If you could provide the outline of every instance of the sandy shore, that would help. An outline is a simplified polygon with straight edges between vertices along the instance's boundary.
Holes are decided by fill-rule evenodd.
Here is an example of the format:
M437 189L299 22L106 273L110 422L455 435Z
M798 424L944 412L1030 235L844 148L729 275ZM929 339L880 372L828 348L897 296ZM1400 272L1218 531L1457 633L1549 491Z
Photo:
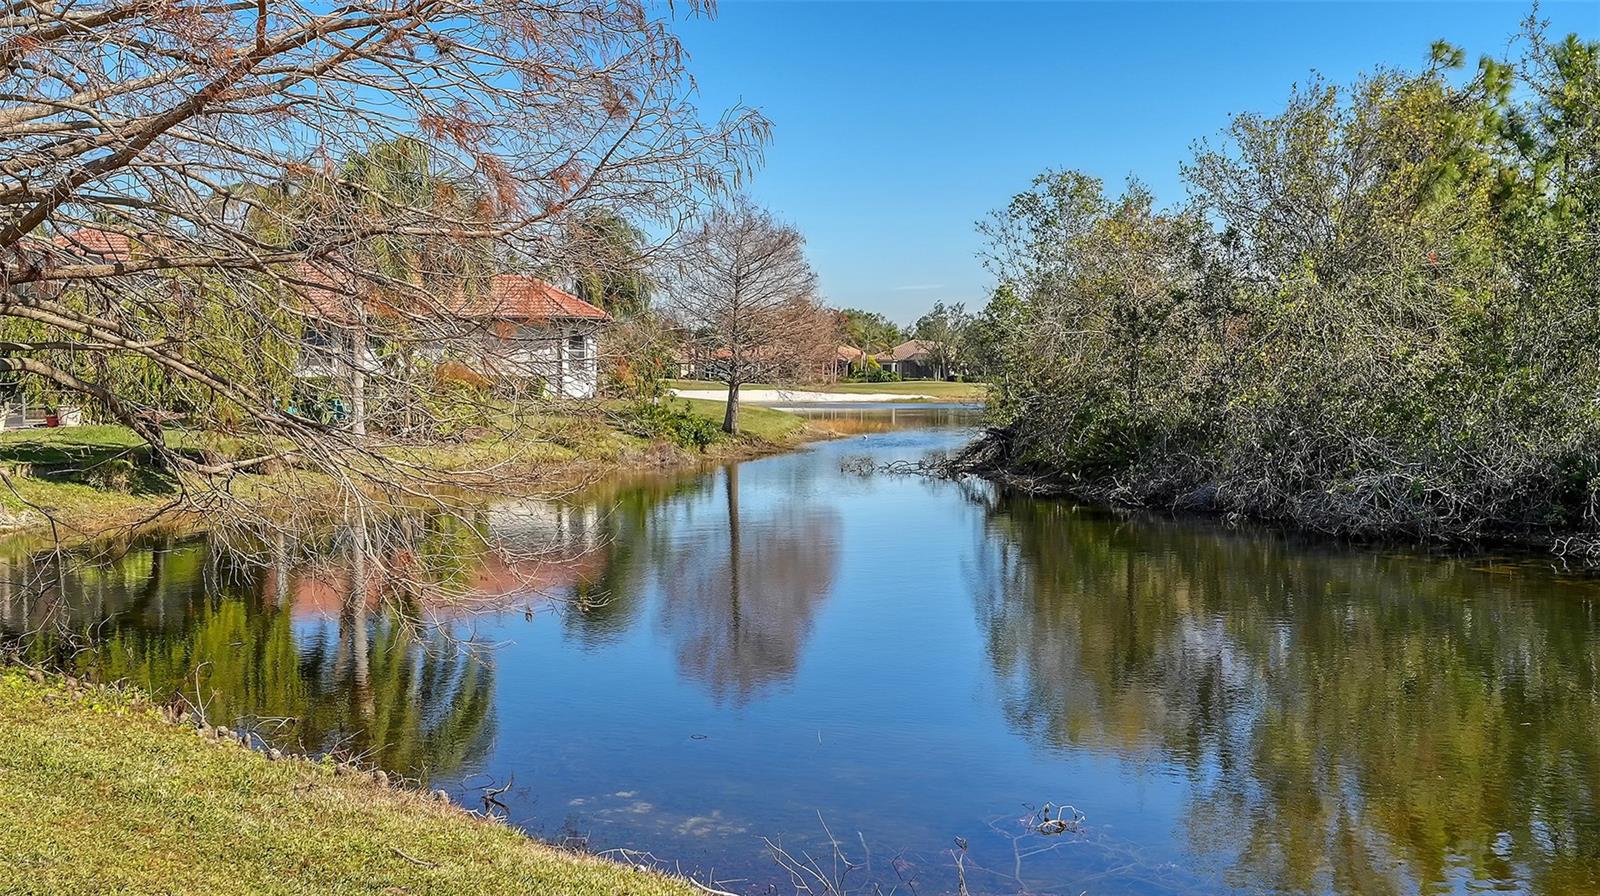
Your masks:
M816 403L878 403L935 400L941 400L938 396L915 393L851 393L774 389L759 389L743 388L740 393L741 401L756 404L770 404L774 405ZM726 398L726 390L687 390L673 389L673 394L681 398L696 399L722 400Z

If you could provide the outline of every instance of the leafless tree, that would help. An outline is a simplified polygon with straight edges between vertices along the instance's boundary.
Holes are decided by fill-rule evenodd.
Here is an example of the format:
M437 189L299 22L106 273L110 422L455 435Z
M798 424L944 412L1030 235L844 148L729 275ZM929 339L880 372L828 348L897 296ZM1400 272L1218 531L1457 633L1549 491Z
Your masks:
M824 317L815 296L817 279L804 254L804 238L795 228L777 222L770 213L742 197L716 209L691 232L671 292L670 303L687 328L712 347L710 369L729 388L723 426L725 432L737 433L740 390L744 384L793 376L807 368L815 328Z
M540 389L494 389L511 343L494 276L514 273L560 280L576 268L566 233L597 209L618 212L660 234L680 234L709 196L732 186L755 159L768 130L761 116L740 107L709 121L689 102L692 87L679 45L655 6L632 0L353 0L343 3L206 0L0 0L0 372L10 387L47 392L132 428L182 484L175 504L233 522L251 509L234 497L236 476L283 466L327 479L323 500L289 505L288 515L340 506L361 514L462 480L395 448L460 428L463 404L511 420ZM332 420L309 413L300 398L306 343L318 335L331 341L357 413ZM174 439L164 425L180 413L203 424ZM198 427L212 440L197 451Z

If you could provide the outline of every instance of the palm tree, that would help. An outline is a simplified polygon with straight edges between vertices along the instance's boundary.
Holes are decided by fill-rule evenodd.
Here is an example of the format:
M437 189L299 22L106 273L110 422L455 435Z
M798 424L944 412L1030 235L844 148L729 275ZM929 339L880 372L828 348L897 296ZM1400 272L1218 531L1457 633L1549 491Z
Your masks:
M335 175L303 174L272 184L247 186L235 193L248 204L243 227L258 239L278 245L312 248L311 256L323 258L344 272L350 294L339 327L350 401L352 432L364 436L367 426L368 375L374 370L368 346L383 334L394 344L408 346L404 308L416 305L422 283L442 281L470 292L485 280L493 268L493 249L489 238L473 235L490 210L485 192L469 179L443 174L431 147L416 138L401 137L374 143L346 159ZM401 374L412 368L410 352L400 349ZM373 316L376 308L401 311L381 321ZM326 257L316 254L317 245L337 246Z
M645 269L646 237L635 225L611 210L595 209L579 215L569 233L569 251L578 270L574 280L574 294L619 318L633 316L648 307L655 284Z

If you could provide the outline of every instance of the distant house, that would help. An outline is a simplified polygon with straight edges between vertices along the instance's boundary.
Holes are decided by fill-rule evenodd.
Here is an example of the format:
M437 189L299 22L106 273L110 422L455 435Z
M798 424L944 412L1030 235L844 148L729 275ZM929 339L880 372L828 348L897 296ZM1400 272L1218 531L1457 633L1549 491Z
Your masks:
M97 228L82 228L50 238L29 237L22 240L16 248L20 265L25 268L35 264L45 269L66 266L100 268L125 265L145 253L143 245L123 233ZM13 291L22 294L47 295L61 291L60 281L43 281L14 287Z
M722 373L731 354L727 349L715 349L707 347L701 340L689 339L676 352L677 378L705 380L714 379Z
M838 345L833 367L833 378L837 379L849 376L853 368L864 363L868 354L862 350L847 344Z
M513 379L535 384L557 398L594 399L598 389L598 332L611 318L605 311L531 275L499 274L491 277L485 289L430 298L452 332L439 334L432 344L422 339L420 353L442 360L466 340L481 340L461 361L476 373L496 380ZM337 286L341 278L303 264L295 277L310 309L311 323L306 327L295 375L306 379L347 376L356 364L370 372L378 369L377 346L369 344L357 351L352 344L359 328L350 298L354 290Z
M137 252L136 243L125 234L98 228L81 228L49 239L27 237L17 245L18 261L24 266L36 264L46 269L65 265L98 267L122 265L134 260ZM28 401L25 391L15 383L0 384L0 430L41 426L76 426L83 421L82 410L69 404L55 407ZM52 297L60 293L60 281L41 281L11 287L11 293L23 297ZM151 275L134 275L153 281Z
M838 346L836 353L823 346L820 353L805 351L792 345L766 345L748 350L741 359L743 371L761 381L778 382L823 382L835 380L849 373L849 352L855 352L855 357L864 358L865 354L848 346ZM712 348L692 340L678 350L676 360L679 378L723 382L728 376L733 354L728 348Z
M133 242L126 234L97 228L83 228L72 232L56 236L51 242L52 246L63 254L87 261L94 261L112 264L129 262L135 256Z
M462 316L492 322L488 337L510 351L490 353L504 365L500 373L544 380L558 397L589 400L597 396L599 363L599 330L612 319L606 311L540 279L526 275L503 274L493 277L486 299L471 306Z
M944 379L950 372L940 363L936 361L936 344L930 341L913 339L902 343L889 352L877 355L878 360L883 369L900 375L901 379Z
M475 366L489 367L475 372L496 379L509 377L538 383L555 396L580 399L594 398L598 385L598 332L611 318L605 311L531 275L497 274L476 291L432 296L430 309L451 333L439 332L437 345L422 344L422 354L443 355L447 344L466 338L484 339L484 344L469 354ZM355 278L332 267L303 262L283 278L300 297L307 322L294 375L303 379L348 375L354 363L373 373L378 369L377 346L369 343L358 352L350 345L358 308L371 308L375 314L393 310L374 297L359 302L355 297L371 290L357 286ZM30 250L46 264L127 264L147 252L143 243L118 232L97 228L83 228L32 243Z

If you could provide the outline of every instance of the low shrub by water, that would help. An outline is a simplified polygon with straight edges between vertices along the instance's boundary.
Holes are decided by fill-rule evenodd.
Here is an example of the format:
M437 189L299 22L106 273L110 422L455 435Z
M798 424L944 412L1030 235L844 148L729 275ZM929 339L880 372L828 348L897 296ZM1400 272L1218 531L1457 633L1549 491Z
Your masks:
M702 451L722 438L723 433L713 420L670 402L640 402L630 405L618 413L620 426L627 431L642 437L670 441L682 447Z

